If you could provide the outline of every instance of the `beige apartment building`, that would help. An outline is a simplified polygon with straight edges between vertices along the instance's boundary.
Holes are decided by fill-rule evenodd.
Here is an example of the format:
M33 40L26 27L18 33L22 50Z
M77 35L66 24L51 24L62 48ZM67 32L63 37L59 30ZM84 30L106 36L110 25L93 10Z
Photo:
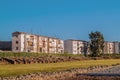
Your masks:
M75 40L69 39L71 40L65 40L64 43L64 48L65 52L71 53L74 54L84 54L88 53L88 42L81 40Z
M120 43L118 42L113 42L105 41L104 46L104 52L102 53L109 54L114 54L112 53L119 54L120 52Z
M48 48L49 46L48 51L50 53L64 53L64 41L57 38L55 38L49 37L48 40L49 44L48 42Z
M109 53L110 54L114 53L114 43L112 42L107 42L107 40L104 44L104 52L105 54Z
M57 38L55 38L44 36L32 34L30 34L23 32L15 32L13 33L12 34L12 51L15 52L33 52L48 53L63 53L64 51L64 41Z

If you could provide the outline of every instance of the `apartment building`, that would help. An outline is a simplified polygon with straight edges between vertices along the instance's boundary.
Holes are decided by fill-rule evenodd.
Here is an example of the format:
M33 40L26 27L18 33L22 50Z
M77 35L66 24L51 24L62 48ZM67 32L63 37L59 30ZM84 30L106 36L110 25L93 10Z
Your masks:
M114 44L114 53L119 54L120 54L120 42L113 42Z
M104 53L107 54L113 54L114 53L119 54L120 52L120 42L111 42L105 41L104 46Z
M49 53L64 53L64 41L56 38L49 37L48 40L49 44L48 42L48 46L49 48L48 49Z
M64 48L65 52L76 54L84 54L88 53L88 42L81 40L75 40L69 39L71 40L65 40L64 43Z
M23 32L15 32L13 33L12 34L12 51L15 52L34 52L49 53L63 53L64 51L64 44L63 40L57 39L59 38L55 38L44 36L38 35L25 33Z
M38 36L37 43L37 52L46 53L48 53L48 37L44 36Z
M15 32L13 33L12 34L12 51L15 52L33 52L48 53L62 53L66 52L76 54L89 54L89 42L81 40L75 40L69 39L64 41L60 39L52 37L43 36L39 35L31 34L23 32ZM107 54L111 54L115 53L120 54L120 42L113 42L105 41L104 46L104 48L103 53ZM1 48L1 49L5 46L0 46ZM0 45L2 45L3 41L2 43ZM9 46L10 48L10 45Z
M113 54L114 52L114 43L112 42L105 41L104 44L104 52L102 53L109 54Z

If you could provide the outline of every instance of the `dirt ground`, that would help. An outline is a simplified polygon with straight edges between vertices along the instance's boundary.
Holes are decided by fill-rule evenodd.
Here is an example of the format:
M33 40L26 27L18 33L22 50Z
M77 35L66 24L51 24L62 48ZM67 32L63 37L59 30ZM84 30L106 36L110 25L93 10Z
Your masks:
M112 76L84 76L80 75L82 76L78 76L67 79L65 80L120 80L120 76L114 76L116 77Z

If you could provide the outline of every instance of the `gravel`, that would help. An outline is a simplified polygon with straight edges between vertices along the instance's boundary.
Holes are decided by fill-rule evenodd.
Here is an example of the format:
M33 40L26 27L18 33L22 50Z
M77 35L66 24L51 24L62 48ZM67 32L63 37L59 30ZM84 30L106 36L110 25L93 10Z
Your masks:
M116 74L120 74L120 65L116 65L118 66L113 66L106 69L105 69L98 71L91 72L88 74L112 74L110 75L114 74L112 75Z

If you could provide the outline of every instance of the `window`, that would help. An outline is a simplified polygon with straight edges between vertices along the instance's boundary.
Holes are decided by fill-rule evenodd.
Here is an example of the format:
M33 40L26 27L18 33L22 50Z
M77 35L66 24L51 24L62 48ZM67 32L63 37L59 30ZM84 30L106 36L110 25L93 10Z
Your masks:
M34 46L33 42L29 41L28 42L28 46Z
M29 38L26 39L29 40Z
M18 35L15 35L16 38L18 38Z
M42 52L42 48L40 48L40 52Z
M18 47L16 47L16 50L18 50Z
M16 44L18 44L18 41L16 41Z

